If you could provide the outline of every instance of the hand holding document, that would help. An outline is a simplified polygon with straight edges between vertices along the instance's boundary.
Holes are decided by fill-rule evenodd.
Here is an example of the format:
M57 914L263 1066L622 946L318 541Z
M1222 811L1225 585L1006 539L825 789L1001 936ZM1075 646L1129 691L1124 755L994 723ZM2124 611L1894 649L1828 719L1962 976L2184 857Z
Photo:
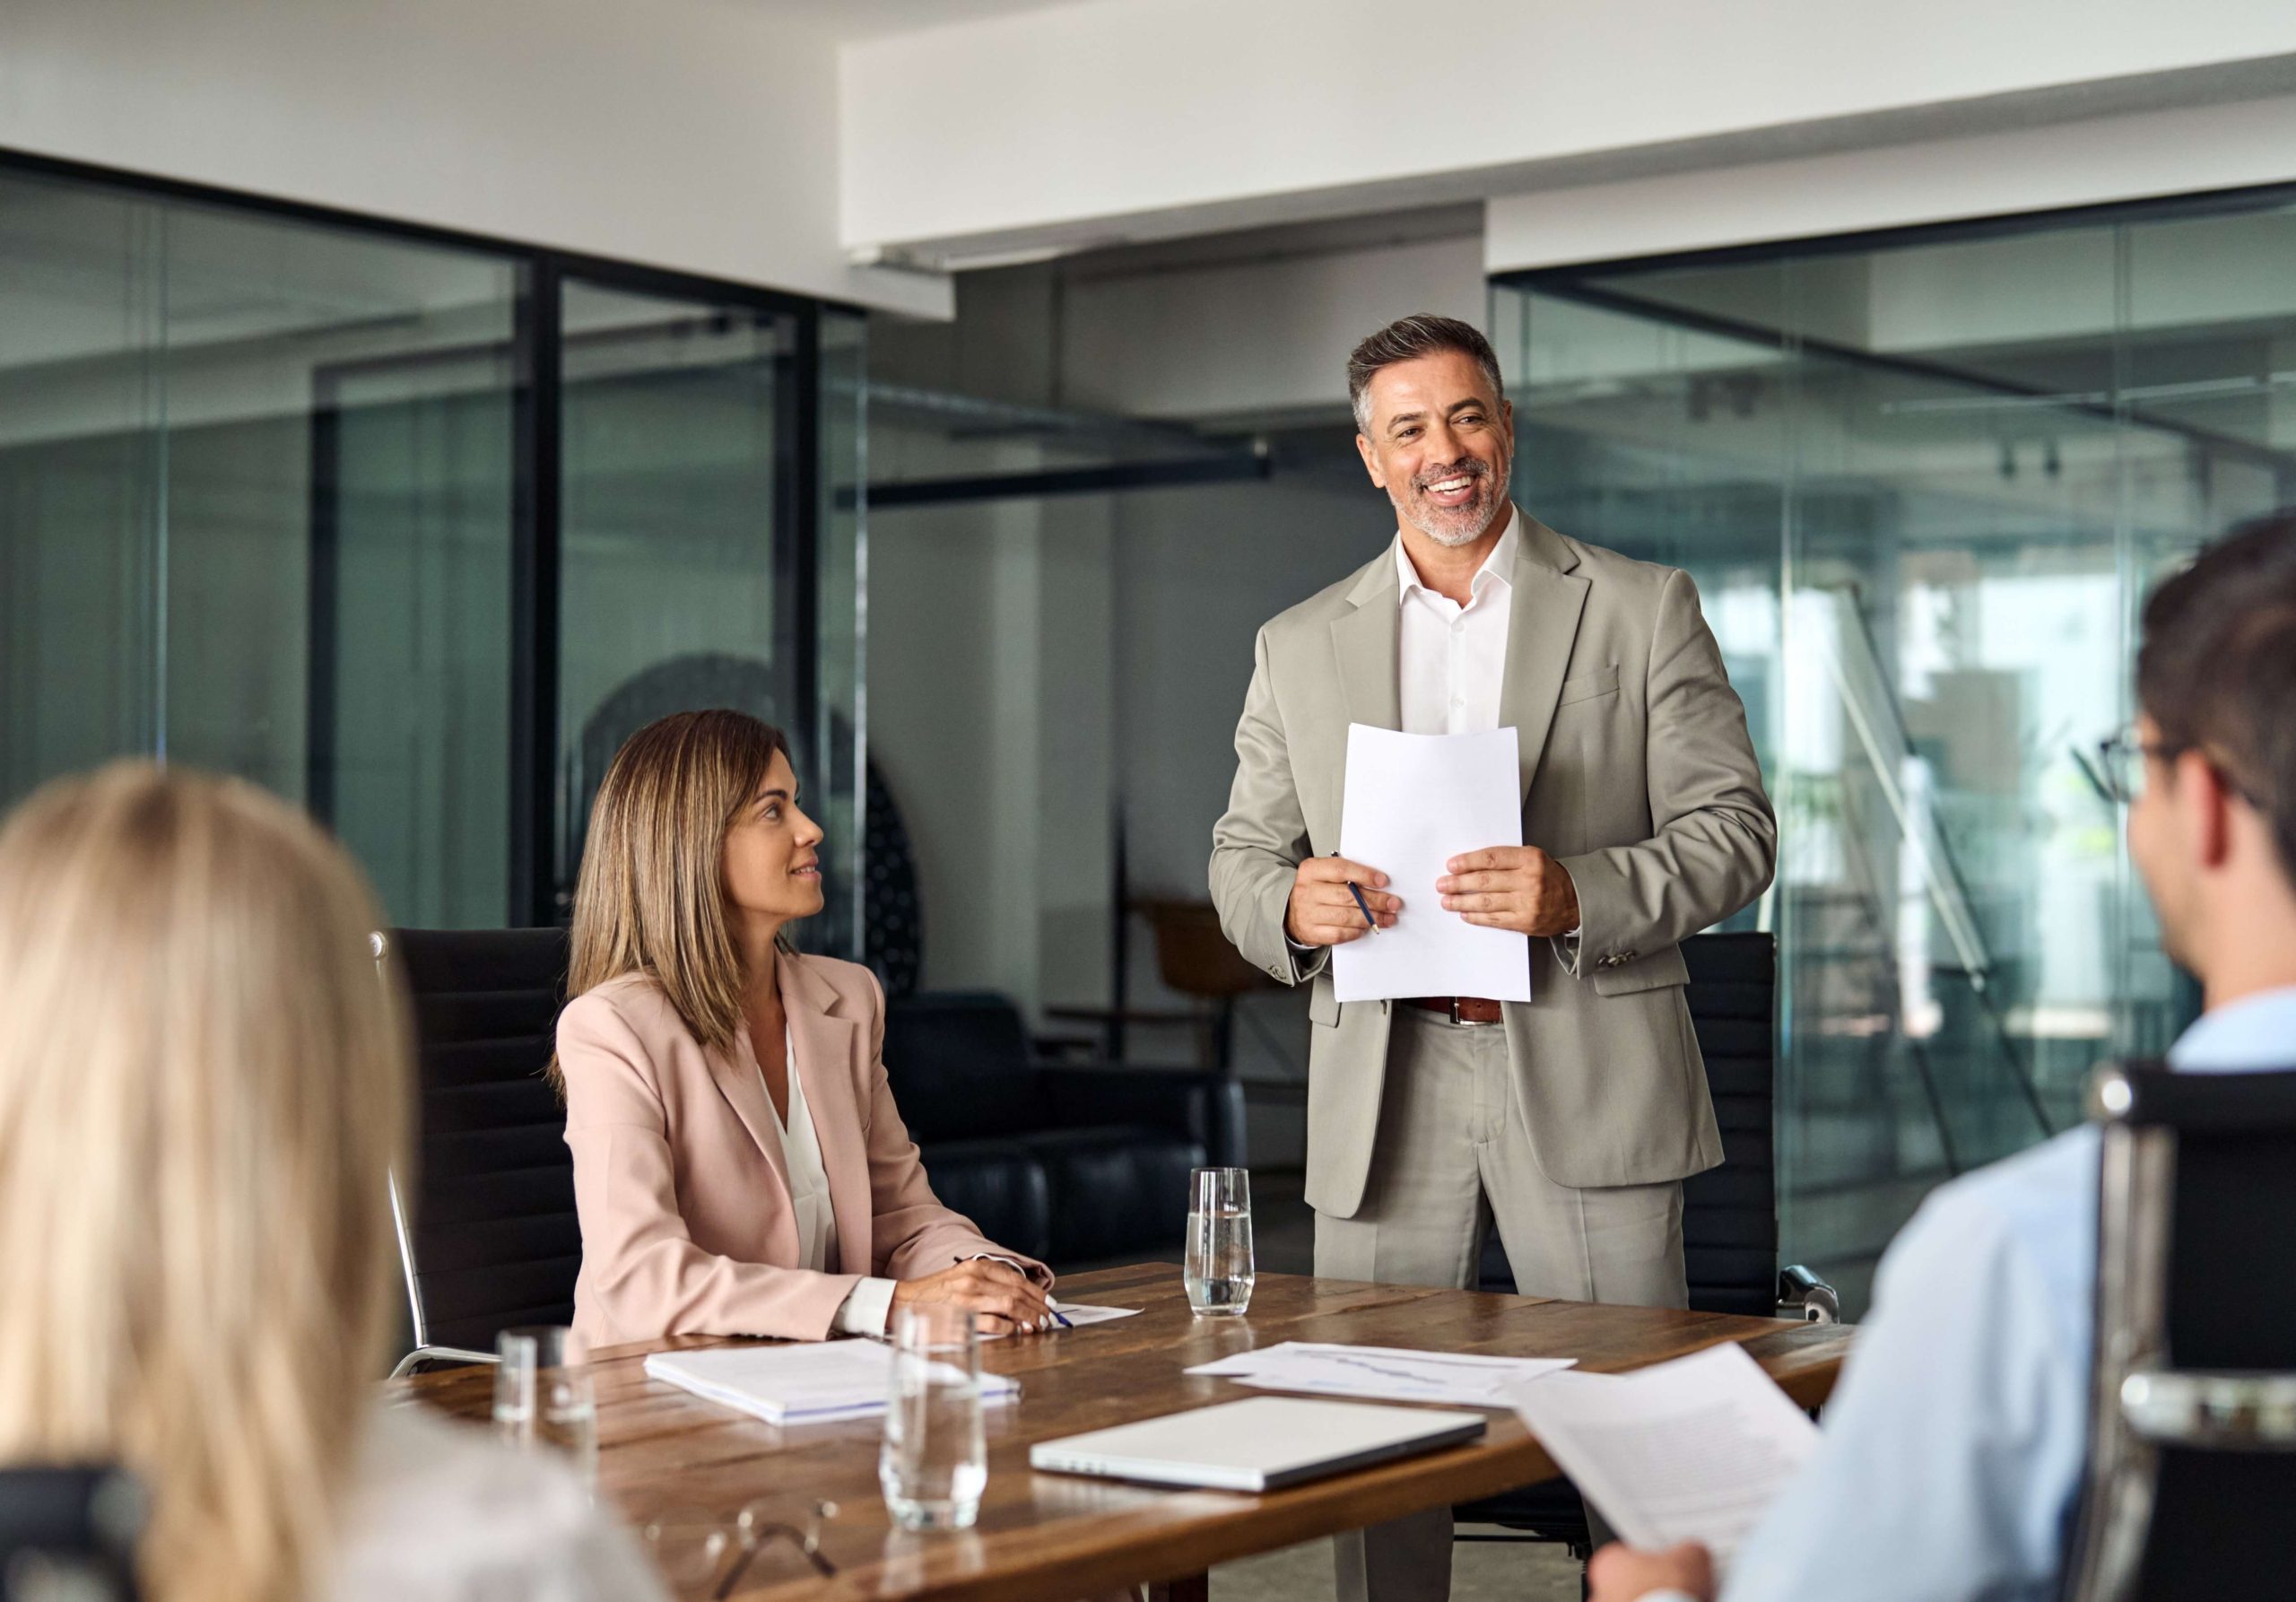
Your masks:
M1257 1389L1408 1401L1439 1402L1496 1408L1510 1406L1510 1387L1572 1366L1572 1359L1522 1359L1340 1344L1285 1342L1187 1369L1189 1375L1226 1378Z
M1546 1450L1631 1545L1656 1550L1690 1540L1704 1544L1723 1570L1752 1527L1816 1447L1817 1428L1736 1343L1726 1342L1697 1354L1623 1375L1560 1373L1515 1386L1511 1392L1516 1410Z
M1528 956L1524 937L1503 929L1474 925L1443 908L1436 886L1452 857L1482 848L1523 844L1517 732L1511 727L1474 734L1418 736L1354 723L1349 730L1339 855L1388 875L1387 889L1402 899L1403 910L1393 926L1334 948L1332 961L1336 998L1343 1002L1425 996L1461 995L1514 1001L1530 1000Z

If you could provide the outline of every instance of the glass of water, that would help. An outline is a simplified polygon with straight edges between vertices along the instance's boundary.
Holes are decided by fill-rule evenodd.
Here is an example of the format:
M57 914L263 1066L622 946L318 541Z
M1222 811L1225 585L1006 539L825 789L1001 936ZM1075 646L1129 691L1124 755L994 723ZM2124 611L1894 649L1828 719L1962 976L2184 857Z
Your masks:
M897 1526L910 1530L969 1528L974 1524L987 1476L979 1376L978 1339L970 1309L937 1303L898 1307L892 1317L892 1376L879 1465L880 1487Z
M1241 1168L1204 1168L1192 1171L1183 1278L1191 1307L1196 1316L1236 1316L1247 1312L1256 1278L1248 1171Z
M596 1404L591 1374L578 1358L571 1330L562 1326L526 1326L503 1329L497 1337L499 1363L495 1377L493 1420L498 1434L519 1450L546 1449L560 1453L586 1487L595 1486L597 1465L597 1441Z

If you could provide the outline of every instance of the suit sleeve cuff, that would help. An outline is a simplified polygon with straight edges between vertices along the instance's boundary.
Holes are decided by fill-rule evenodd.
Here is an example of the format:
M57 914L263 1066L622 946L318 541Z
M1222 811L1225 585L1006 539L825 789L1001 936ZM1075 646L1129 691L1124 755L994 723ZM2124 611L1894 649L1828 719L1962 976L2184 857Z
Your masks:
M1034 1283L1048 1286L1053 1277L1050 1271L1000 1253L991 1252L972 1253L966 1260L986 1259L1004 1264Z
M885 1332L896 1282L891 1278L862 1277L839 1307L833 1321L837 1332L849 1335L881 1336Z

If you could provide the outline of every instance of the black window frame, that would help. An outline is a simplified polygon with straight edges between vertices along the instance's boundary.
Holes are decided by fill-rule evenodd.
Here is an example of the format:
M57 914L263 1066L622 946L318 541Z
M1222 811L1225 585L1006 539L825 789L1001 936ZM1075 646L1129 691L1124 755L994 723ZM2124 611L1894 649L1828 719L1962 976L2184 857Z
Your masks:
M557 776L565 733L560 727L562 554L562 349L560 311L566 281L665 299L704 300L790 318L794 332L791 376L797 402L778 420L775 530L790 529L787 564L776 552L777 628L790 627L800 737L810 737L820 710L820 544L824 533L821 449L821 329L825 316L865 314L857 305L618 258L0 147L0 173L83 185L144 200L178 202L369 237L491 257L513 268L510 666L508 904L512 923L537 927L566 920L556 879ZM330 711L335 651L333 458L338 419L321 384L312 403L312 603L306 806L324 823L332 820Z

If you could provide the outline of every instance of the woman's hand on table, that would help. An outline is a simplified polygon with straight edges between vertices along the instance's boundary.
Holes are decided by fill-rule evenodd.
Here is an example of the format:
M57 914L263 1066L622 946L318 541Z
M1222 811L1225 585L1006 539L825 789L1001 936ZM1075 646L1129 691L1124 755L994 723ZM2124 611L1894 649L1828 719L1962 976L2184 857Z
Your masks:
M983 1335L1051 1328L1055 1323L1048 1291L1009 1265L988 1258L971 1258L933 1275L897 1282L891 1306L945 1303L970 1309Z

